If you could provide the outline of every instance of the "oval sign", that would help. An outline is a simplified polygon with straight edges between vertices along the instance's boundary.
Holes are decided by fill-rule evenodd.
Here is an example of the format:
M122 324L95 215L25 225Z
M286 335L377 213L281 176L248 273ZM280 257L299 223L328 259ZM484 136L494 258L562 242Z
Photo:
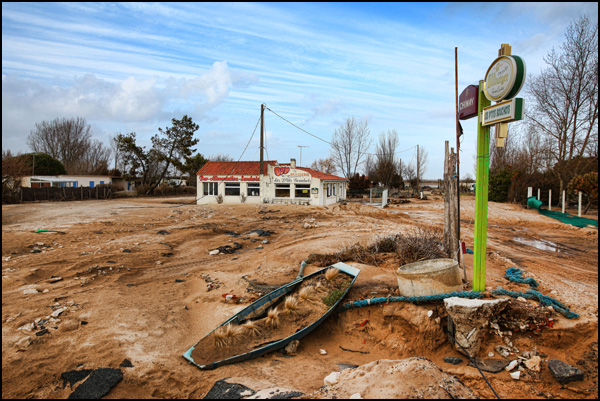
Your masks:
M510 99L517 95L521 89L525 81L526 69L524 61L518 56L509 56L505 55L497 58L491 65L486 73L484 87L484 93L489 100L497 102L506 99Z

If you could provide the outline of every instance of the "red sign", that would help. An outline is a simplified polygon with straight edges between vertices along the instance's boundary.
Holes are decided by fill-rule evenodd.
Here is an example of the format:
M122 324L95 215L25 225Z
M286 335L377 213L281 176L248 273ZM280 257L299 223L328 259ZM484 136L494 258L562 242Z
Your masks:
M290 167L274 167L274 173L277 177L278 176L289 173L290 169Z
M471 118L477 116L478 112L478 101L479 87L476 85L470 85L459 95L459 120L466 120Z

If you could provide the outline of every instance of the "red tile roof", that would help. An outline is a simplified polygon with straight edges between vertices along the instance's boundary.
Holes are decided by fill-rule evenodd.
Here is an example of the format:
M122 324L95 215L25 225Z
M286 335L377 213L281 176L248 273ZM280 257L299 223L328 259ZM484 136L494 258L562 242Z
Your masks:
M241 161L237 162L233 161L208 161L196 174L201 176L208 175L259 175L260 171L260 161ZM263 168L266 175L267 172L267 165L276 165L277 161L264 161Z
M214 175L229 175L233 176L244 175L259 175L260 167L260 161L241 161L237 162L233 161L208 161L196 174L201 176ZM297 169L307 172L313 177L318 179L332 181L348 181L346 178L340 177L330 174L324 173L305 167L297 167ZM272 161L264 161L264 169L266 175L267 165L279 165L286 166L290 163L280 163L270 160Z

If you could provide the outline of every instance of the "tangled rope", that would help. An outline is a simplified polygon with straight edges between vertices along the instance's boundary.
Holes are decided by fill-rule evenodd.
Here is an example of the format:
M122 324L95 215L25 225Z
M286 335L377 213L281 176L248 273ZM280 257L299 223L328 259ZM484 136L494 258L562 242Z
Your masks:
M528 278L523 278L522 276L523 270L518 268L510 268L505 271L505 276L508 280L513 282L526 284L530 285L534 289L538 289L539 285L536 280L530 277Z
M551 306L557 311L569 319L573 319L581 317L575 313L570 311L570 309L560 302L548 296L546 296L537 291L533 290L529 290L524 293L522 292L516 292L505 290L498 286L497 289L492 291L492 295L505 295L510 296L514 298L521 297L528 299L536 299L544 306Z

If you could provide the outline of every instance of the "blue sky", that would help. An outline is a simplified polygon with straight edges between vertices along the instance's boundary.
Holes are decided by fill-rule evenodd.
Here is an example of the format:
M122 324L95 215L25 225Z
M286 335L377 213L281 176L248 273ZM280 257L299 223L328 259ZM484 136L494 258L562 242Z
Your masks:
M599 3L156 3L2 3L2 150L29 152L25 139L38 122L63 117L85 117L91 125L95 137L107 143L110 135L136 132L139 143L150 147L150 137L171 124L171 119L189 115L199 126L197 151L206 156L223 153L239 159L260 117L260 103L323 141L302 132L270 112L265 112L267 157L283 162L299 158L302 145L302 166L329 155L329 142L335 130L349 117L368 120L374 143L382 132L394 129L399 133L399 157L413 163L416 144L428 151L429 163L425 178L442 178L445 140L456 146L455 111L454 49L458 48L459 92L482 79L502 43L510 43L513 53L525 59L528 76L538 74L545 65L543 59L552 48L560 49L567 26L584 14L596 23ZM461 122L465 131L461 146L461 176L475 175L476 119ZM258 160L258 130L241 160Z

